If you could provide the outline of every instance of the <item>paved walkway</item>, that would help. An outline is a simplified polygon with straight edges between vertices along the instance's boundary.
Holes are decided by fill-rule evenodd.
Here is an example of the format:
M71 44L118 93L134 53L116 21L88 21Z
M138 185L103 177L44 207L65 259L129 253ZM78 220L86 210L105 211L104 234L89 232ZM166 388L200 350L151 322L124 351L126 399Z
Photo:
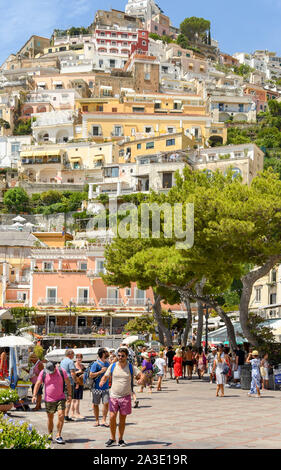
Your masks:
M206 377L203 381L196 379L190 381L182 379L178 385L174 380L167 379L163 383L163 392L158 392L137 394L140 404L127 419L127 425L124 437L130 449L267 449L272 448L281 449L281 391L266 390L260 399L247 396L247 391L235 388L225 388L225 397L215 397L216 385L208 382ZM90 392L85 390L81 408L82 414L87 418L83 421L69 422L64 424L62 436L67 441L65 445L52 444L52 448L77 449L105 449L104 443L109 439L109 429L102 427L93 428L95 422L91 408ZM47 423L46 414L44 410L37 412L29 412L11 411L10 416L28 420L42 433L47 433Z

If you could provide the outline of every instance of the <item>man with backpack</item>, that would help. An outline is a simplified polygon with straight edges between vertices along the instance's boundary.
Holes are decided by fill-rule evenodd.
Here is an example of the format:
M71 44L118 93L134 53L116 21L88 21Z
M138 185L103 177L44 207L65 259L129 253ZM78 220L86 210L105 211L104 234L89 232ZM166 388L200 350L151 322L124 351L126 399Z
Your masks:
M45 407L48 419L48 432L52 440L54 415L56 411L58 412L57 433L55 440L58 444L64 444L65 442L61 436L61 434L64 422L64 418L66 405L66 400L69 404L71 401L71 384L66 371L58 367L57 368L53 362L47 362L46 366L40 373L34 388L32 399L32 403L36 403L37 395L41 384L44 384L45 394L44 401L45 399ZM65 386L67 389L67 401L65 394Z
M106 420L108 412L109 400L109 380L106 381L102 387L100 384L101 380L110 364L108 361L109 356L109 352L104 348L100 348L98 351L98 360L92 363L90 367L90 374L89 372L90 379L93 379L92 391L93 403L93 408L96 421L94 427L100 426L99 421L99 407L101 400L103 404L103 417L102 421L101 426L108 427Z
M112 363L103 376L100 382L101 387L105 384L107 380L111 378L111 384L109 404L110 418L110 428L111 438L105 443L106 447L110 447L116 443L116 419L119 411L119 438L118 445L123 447L127 445L123 439L125 429L126 417L127 415L131 414L131 397L133 386L133 379L135 376L138 381L141 377L141 373L139 369L128 361L128 349L125 347L120 347L117 352L118 362Z

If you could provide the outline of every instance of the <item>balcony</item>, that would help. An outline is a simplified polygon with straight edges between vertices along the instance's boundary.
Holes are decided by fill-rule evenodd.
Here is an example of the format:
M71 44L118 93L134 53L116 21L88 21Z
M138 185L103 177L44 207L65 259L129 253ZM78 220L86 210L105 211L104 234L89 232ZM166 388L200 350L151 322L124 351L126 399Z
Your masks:
M101 298L99 301L99 306L120 306L124 305L124 303L122 299L118 298L119 299L111 298Z
M63 299L61 298L39 298L39 299L37 303L38 306L63 306Z
M71 298L71 303L80 306L95 306L95 300L91 298Z
M46 327L46 325L41 325L36 327L36 333L41 335L44 331L48 334L72 334L87 335L92 333L92 331L91 327L81 326L67 326L69 325L61 326L57 326L49 325L49 327ZM68 321L66 316L66 322Z
M126 306L132 306L130 307L141 306L145 306L147 302L147 299L143 298L139 298L134 299L128 299L128 303L127 301Z
M102 274L104 274L107 272L104 270L97 271L95 270L88 270L87 273L87 277L89 277L100 278Z

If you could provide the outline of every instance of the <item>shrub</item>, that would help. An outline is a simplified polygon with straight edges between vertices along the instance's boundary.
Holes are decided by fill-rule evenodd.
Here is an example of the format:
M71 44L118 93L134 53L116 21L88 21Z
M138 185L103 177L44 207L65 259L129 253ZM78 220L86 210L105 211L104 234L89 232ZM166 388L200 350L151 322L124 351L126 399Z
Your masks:
M25 190L20 187L14 187L16 188L12 188L5 192L4 197L4 205L7 210L12 213L16 213L25 212L29 209L30 201L29 197Z
M18 393L15 391L9 388L10 389L0 389L0 404L2 405L17 402L19 398Z
M0 449L46 449L50 448L50 444L48 442L48 435L41 435L32 425L22 421L17 422L12 419L8 419L7 415L0 414Z

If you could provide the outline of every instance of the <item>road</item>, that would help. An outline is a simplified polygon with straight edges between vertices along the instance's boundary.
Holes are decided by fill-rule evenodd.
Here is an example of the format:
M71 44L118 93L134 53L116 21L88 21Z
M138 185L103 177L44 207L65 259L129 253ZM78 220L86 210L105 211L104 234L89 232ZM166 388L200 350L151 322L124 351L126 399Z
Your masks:
M210 384L206 377L203 381L196 379L190 381L181 379L179 385L173 380L168 379L163 382L163 391L157 392L154 387L152 395L145 391L141 394L137 393L140 404L127 419L127 425L124 437L130 449L273 449L281 449L281 391L266 390L260 399L247 396L247 390L232 388L225 388L225 397L215 397L216 385ZM90 391L85 391L80 410L86 419L74 422L65 422L62 435L66 442L66 445L52 444L52 448L75 449L105 449L105 443L110 437L108 428L93 426L95 421L92 413ZM31 423L42 433L47 433L47 422L45 409L37 412L10 411L10 415L15 418L24 419Z

